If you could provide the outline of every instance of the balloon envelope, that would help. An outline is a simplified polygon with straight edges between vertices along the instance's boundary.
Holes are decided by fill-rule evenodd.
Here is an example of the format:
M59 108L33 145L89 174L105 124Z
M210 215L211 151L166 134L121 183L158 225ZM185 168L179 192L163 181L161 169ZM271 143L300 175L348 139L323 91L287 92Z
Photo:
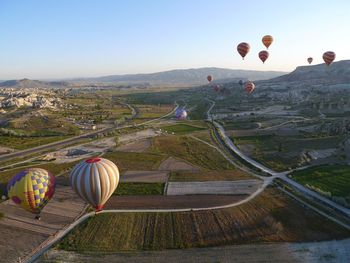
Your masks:
M245 56L246 56L250 49L250 45L248 44L249 43L244 42L240 43L237 47L237 49L238 53L242 56L243 60Z
M208 82L211 82L213 79L214 78L210 75L208 75L207 78Z
M336 54L334 52L330 51L326 52L323 55L323 59L325 63L329 66L334 60L336 56Z
M249 83L248 81L245 85L245 89L249 94L253 92L255 88L255 84L254 83L249 81Z
M307 60L309 64L311 64L313 60L312 56L311 58L310 56Z
M258 55L262 62L264 63L267 59L269 56L269 55L268 51L267 51L263 50L265 51L260 51Z
M176 118L179 119L185 119L187 116L187 112L182 108L178 108L175 113Z
M14 176L9 182L7 186L8 195L11 200L22 207L26 210L35 214L39 214L44 207L52 197L55 191L55 177L51 173L44 169L38 168L28 168Z
M81 198L94 207L96 211L101 211L104 205L114 192L118 185L119 181L119 171L117 166L113 162L109 160L104 158L100 158L96 157L82 161L74 167L70 174L70 183L72 188Z
M270 45L271 45L273 41L273 37L270 35L265 35L262 39L262 41L266 48L268 49Z
M214 88L214 89L217 93L220 89L220 86L219 85L215 85Z
M243 80L239 80L239 85L242 86L243 86L244 83Z

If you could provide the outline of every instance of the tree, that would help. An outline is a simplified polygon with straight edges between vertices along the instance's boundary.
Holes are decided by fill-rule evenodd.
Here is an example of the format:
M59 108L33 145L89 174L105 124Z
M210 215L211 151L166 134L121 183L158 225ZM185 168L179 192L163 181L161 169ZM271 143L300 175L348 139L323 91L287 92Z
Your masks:
M115 141L116 147L118 147L120 143L120 140L118 135L115 136Z

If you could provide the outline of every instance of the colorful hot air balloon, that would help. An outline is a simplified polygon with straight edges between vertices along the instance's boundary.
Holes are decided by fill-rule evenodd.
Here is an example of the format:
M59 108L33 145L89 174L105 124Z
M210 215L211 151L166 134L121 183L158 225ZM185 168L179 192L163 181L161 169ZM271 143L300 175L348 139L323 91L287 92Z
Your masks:
M185 119L187 116L187 112L182 108L178 108L175 113L176 118L179 119Z
M237 50L238 52L242 57L243 60L245 56L246 56L250 49L250 45L248 43L244 42L240 43L237 47Z
M104 205L114 192L118 185L119 181L119 172L118 168L112 161L102 158L95 157L95 158L88 159L81 162L74 167L70 174L70 183L73 190L84 200L95 208L96 212L101 211Z
M336 56L336 54L334 52L330 51L326 52L323 55L323 59L325 63L329 66L334 60Z
M249 81L245 84L245 89L249 94L253 92L255 88L255 84L253 82Z
M269 55L268 51L267 51L263 50L265 51L260 51L258 55L262 62L264 63L267 59L269 56Z
M208 75L207 78L208 82L211 82L213 79L214 78L210 75Z
M266 48L268 49L270 45L271 45L273 41L273 37L270 35L265 35L262 39L262 41Z
M308 58L307 59L308 63L311 64L313 60L313 59L314 58L310 57Z
M55 191L55 177L51 173L44 169L38 168L29 168L14 176L9 182L7 186L8 195L11 200L15 203L21 206L26 210L32 213L36 214L36 219L40 219L40 212L52 197Z

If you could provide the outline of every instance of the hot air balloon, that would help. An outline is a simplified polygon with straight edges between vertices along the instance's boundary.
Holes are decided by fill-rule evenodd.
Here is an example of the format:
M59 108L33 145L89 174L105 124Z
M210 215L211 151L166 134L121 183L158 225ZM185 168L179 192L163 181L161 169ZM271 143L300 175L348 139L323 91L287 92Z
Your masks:
M270 45L271 45L273 41L273 37L270 35L265 35L262 39L262 43L264 44L267 49L268 49Z
M52 197L55 191L55 177L51 173L44 169L38 168L29 168L24 170L13 177L9 182L7 186L8 196L14 203L19 205L26 210L32 213L36 214L36 219L40 220L40 212Z
M94 207L96 212L101 211L104 205L110 197L114 192L118 185L119 181L119 171L117 166L111 161L107 159L95 157L95 158L88 159L81 162L74 167L70 174L70 183L72 188L81 198Z
M323 59L325 63L329 66L334 60L336 56L336 54L334 52L330 51L326 52L323 55Z
M208 82L211 82L213 79L214 78L210 75L208 75L207 78Z
M220 86L219 85L215 85L214 88L215 92L218 92L220 90Z
M245 56L246 56L250 49L250 45L248 43L244 42L240 43L237 47L237 50L238 52L242 57L243 60Z
M255 84L253 82L249 81L245 84L245 89L249 94L253 92L255 88Z
M258 55L262 62L264 63L267 59L269 56L269 55L268 51L260 51Z
M239 82L238 82L240 86L243 86L244 83L243 80L239 80Z
M310 57L308 58L307 59L308 63L311 64L313 60L313 59L314 58Z
M178 108L175 113L176 118L179 119L185 119L187 116L187 112L182 108Z

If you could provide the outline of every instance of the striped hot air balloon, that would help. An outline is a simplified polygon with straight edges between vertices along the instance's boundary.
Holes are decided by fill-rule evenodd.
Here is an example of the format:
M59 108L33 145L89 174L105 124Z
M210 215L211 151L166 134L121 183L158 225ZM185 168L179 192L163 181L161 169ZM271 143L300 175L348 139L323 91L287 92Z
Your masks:
M334 60L336 56L336 54L335 53L331 51L328 51L323 54L323 59L325 63L329 66Z
M119 171L117 166L112 162L104 158L97 158L97 157L82 161L74 167L70 174L70 183L72 188L81 198L94 207L96 211L102 210L104 205L113 193L117 187L119 182Z
M273 41L273 37L270 35L265 35L262 39L262 41L266 48L268 49L270 45L271 45Z
M37 215L35 219L40 219L40 212L52 197L55 191L55 177L51 173L44 169L38 168L29 168L14 176L9 182L7 186L8 195L11 200L22 207L26 210Z
M244 42L240 43L237 47L237 50L238 52L242 57L243 60L245 56L246 56L250 49L250 45L248 43Z
M311 64L313 62L313 58L312 57L308 57L310 58L307 58L308 63Z
M260 51L258 55L262 62L264 63L267 59L269 56L269 55L268 51L262 50L264 51Z
M249 94L253 92L255 88L255 84L253 82L249 81L246 83L245 84L245 89Z

